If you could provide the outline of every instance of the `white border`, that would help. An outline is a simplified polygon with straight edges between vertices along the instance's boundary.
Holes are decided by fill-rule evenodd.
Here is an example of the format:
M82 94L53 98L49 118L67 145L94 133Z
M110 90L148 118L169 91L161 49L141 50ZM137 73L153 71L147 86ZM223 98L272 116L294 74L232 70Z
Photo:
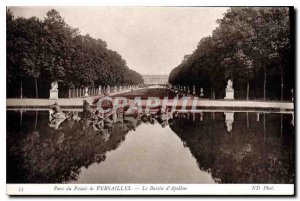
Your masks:
M7 184L7 193L10 195L294 195L294 184Z
M219 0L210 1L208 0L164 0L166 1L158 0L128 0L124 1L120 0L75 0L71 1L67 0L42 0L44 1L38 0L1 0L8 6L47 6L51 5L62 6L226 6L224 7L231 6L287 6L291 6L295 5L296 0L278 0L274 1L270 0L253 0L249 1L245 0L229 0L231 1Z
M6 89L5 84L6 70L6 64L5 60L6 56L5 44L6 40L5 30L6 6L81 6L87 6L91 5L104 6L284 6L295 6L296 11L299 12L299 0L250 0L212 0L163 0L165 1L157 0L128 0L124 1L120 0L49 0L0 0L0 53L1 57L0 62L0 75L2 76L0 80L0 101L4 111L6 110ZM0 116L0 125L2 132L2 138L0 142L1 152L0 159L1 157L1 166L0 175L1 181L0 192L1 200L8 200L9 198L6 194L6 184L6 137L5 139L6 131L6 116L4 112ZM298 14L296 16L296 32L298 37L298 29L299 25ZM70 199L84 200L86 198L78 197ZM299 50L297 52L296 59L300 56ZM298 90L296 94L297 95L296 100L299 100ZM55 199L61 200L64 198L58 197ZM296 118L296 125L298 125L298 118ZM299 144L299 137L297 137L297 144ZM297 72L297 77L299 77L299 69ZM298 48L299 38L296 44ZM297 81L297 89L300 88ZM101 198L103 201L109 198ZM296 175L298 175L298 168L296 171ZM49 201L52 198L45 198ZM31 198L22 198L25 199L33 199ZM209 200L216 200L215 198ZM296 192L299 192L297 188Z

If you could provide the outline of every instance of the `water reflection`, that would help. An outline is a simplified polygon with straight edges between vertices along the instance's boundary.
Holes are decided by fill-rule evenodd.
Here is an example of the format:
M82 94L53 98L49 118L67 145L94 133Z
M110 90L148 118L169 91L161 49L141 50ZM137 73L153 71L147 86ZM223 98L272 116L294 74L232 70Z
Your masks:
M225 123L227 128L227 132L231 132L232 130L232 125L234 121L234 112L224 112L225 118ZM248 116L248 113L247 114ZM248 121L248 118L247 119Z
M294 183L294 129L291 121L292 115L284 114L263 114L264 122L257 121L257 114L253 113L239 113L225 112L224 114L220 113L215 113L215 118L212 120L213 113L205 113L204 118L204 122L193 122L183 118L178 118L173 120L173 124L170 124L171 129L176 133L190 150L197 161L199 169L211 173L215 181L219 183Z
M272 114L244 112L210 112L200 111L196 113L170 112L159 111L151 114L144 113L140 114L126 115L123 110L109 114L91 113L88 107L81 111L64 111L65 117L52 110L46 111L7 111L7 183L64 183L77 181L92 182L91 176L85 178L84 174L101 175L104 167L124 163L119 157L129 157L126 164L132 168L129 164L130 157L138 156L152 161L152 167L143 167L143 163L136 160L131 163L139 163L140 168L135 170L136 177L131 181L126 172L120 170L118 177L125 180L115 180L114 176L106 173L106 180L102 174L101 180L93 182L121 182L126 183L126 179L132 182L144 183L148 182L157 183L165 182L180 183L209 183L209 178L218 183L294 183L294 137L293 114ZM161 141L165 146L165 153L177 152L177 158L165 154L157 153L134 152L134 148L143 144L155 150ZM189 164L190 168L186 167L190 174L190 178L180 170L173 171L182 162ZM114 155L106 162L107 155L113 149L118 157L113 161ZM163 180L160 173L169 171L173 173ZM124 142L128 132L134 133L128 142ZM150 174L146 172L154 167L160 168ZM170 132L172 134L163 136L158 133ZM192 156L186 155L186 147ZM173 166L166 166L166 160ZM118 148L123 143L124 149ZM197 165L197 171L194 167L193 162ZM169 167L164 171L163 166ZM150 132L157 132L156 136ZM181 146L176 145L181 141ZM129 151L125 151L127 146ZM151 138L155 137L156 141ZM99 166L100 163L105 165Z

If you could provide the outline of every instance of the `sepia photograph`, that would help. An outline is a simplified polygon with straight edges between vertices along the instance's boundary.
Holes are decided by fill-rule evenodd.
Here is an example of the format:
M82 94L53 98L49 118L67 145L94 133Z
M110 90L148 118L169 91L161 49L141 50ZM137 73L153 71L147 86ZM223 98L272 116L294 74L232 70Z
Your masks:
M295 7L281 6L243 6L214 7L169 6L6 6L6 186L8 195L286 195L295 196L296 166L295 116L294 112L296 72L295 59Z

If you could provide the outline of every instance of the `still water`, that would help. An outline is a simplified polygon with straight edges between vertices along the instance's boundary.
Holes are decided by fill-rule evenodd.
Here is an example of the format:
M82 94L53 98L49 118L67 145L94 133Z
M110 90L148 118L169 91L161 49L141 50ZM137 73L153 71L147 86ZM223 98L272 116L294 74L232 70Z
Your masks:
M116 114L106 118L100 123L87 118L83 119L69 118L61 122L55 121L49 117L49 111L35 111L17 110L15 111L7 111L7 183L294 183L295 151L294 142L295 136L293 114L242 112L219 112L179 113L171 116L141 115L127 116ZM73 110L70 114L77 114Z

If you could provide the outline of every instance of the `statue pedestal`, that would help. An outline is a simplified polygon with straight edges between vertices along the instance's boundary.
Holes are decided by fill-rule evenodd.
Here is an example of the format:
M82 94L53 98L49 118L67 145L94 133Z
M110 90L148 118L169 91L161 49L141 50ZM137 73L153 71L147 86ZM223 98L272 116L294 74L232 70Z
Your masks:
M58 90L48 90L50 91L50 95L49 99L52 99L57 100L58 98Z
M224 98L226 100L234 100L234 90L232 89L226 89L226 94Z

